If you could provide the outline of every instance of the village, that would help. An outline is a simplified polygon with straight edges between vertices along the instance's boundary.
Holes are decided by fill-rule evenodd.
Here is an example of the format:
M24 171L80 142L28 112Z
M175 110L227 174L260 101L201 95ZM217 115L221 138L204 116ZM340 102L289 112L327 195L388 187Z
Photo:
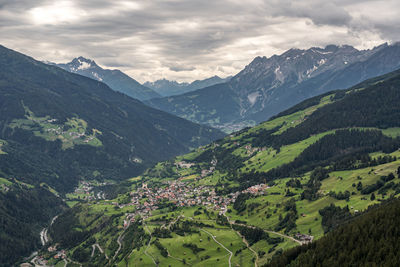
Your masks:
M138 215L146 219L151 216L152 212L153 211L158 209L161 202L166 200L174 204L178 207L207 206L223 214L227 211L227 207L234 202L240 193L248 193L254 195L265 195L265 190L269 187L265 184L255 185L244 190L231 193L225 196L217 195L214 187L202 185L196 187L192 183L177 180L165 182L165 187L155 188L149 188L145 182L140 189L138 189L130 194L131 198L131 202L127 204L120 204L115 202L112 204L117 205L121 208L128 206L135 206L135 212L127 214L126 220L124 222L124 227L127 227L132 220Z
M65 136L64 135L68 134L70 138L74 140L79 138L84 139L83 141L84 143L88 143L94 139L94 136L86 136L85 132L73 132L63 131L59 125L57 128L49 128L44 131L48 132L52 134L59 135ZM55 120L48 120L47 122L53 121Z
M106 199L106 194L102 191L95 191L94 189L100 186L104 186L110 184L106 182L100 182L102 183L91 181L80 181L78 187L76 187L73 193L74 194L69 194L71 198L71 199L78 198L82 200L90 201L95 200L102 200Z

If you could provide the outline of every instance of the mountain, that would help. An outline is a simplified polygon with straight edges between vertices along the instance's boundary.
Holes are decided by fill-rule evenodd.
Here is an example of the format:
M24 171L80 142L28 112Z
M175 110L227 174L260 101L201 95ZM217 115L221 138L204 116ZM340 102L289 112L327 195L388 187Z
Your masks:
M50 63L70 72L79 74L96 80L102 82L106 84L112 89L116 91L121 92L127 95L136 99L143 100L147 100L153 98L160 97L160 95L154 91L149 88L142 85L138 82L124 73L117 69L113 70L108 69L104 69L97 65L94 60L87 59L83 57L79 57L74 59L69 63L61 64Z
M49 222L50 218L66 206L58 196L63 197L77 186L79 181L94 180L107 182L126 179L136 175L159 160L164 160L221 137L222 133L214 129L196 124L149 107L126 95L112 90L105 84L83 76L67 72L57 67L44 64L24 55L0 46L0 210L1 218L0 262L6 264L18 256L32 252L33 248L38 247L38 229Z
M193 91L220 83L224 83L230 80L230 76L226 78L221 78L217 76L215 76L202 80L197 80L190 83L184 83L186 82L180 83L175 81L171 81L164 79L158 80L154 82L146 82L142 85L152 89L162 96L167 96L178 95Z
M371 50L358 50L350 46L340 46L330 45L323 48L314 47L306 50L292 49L280 55L275 55L269 58L263 57L258 57L225 84L220 84L181 95L149 100L145 103L157 108L198 123L206 124L229 131L235 130L264 121L284 110L308 98L331 90L347 88L369 78L387 73L400 68L400 42L392 45L383 44ZM217 93L221 99L227 99L226 103L214 99Z
M397 219L398 206L392 211L384 208L372 217L357 216L376 204L400 197L400 70L367 80L348 89L331 91L308 99L251 128L247 128L173 159L159 163L142 174L129 180L123 187L129 189L116 195L111 201L100 200L79 203L60 216L49 229L52 245L59 244L59 251L65 248L67 260L99 266L125 265L130 266L170 265L175 266L255 266L262 266L283 254L290 259L300 253L298 266L302 266L302 259L311 261L311 267L326 259L328 267L331 259L355 259L354 263L374 262L380 266L399 257L398 250L390 248L399 242ZM340 228L343 224L357 222L362 227ZM310 246L298 248L285 254L285 250L312 242ZM389 242L385 244L386 235L390 235Z

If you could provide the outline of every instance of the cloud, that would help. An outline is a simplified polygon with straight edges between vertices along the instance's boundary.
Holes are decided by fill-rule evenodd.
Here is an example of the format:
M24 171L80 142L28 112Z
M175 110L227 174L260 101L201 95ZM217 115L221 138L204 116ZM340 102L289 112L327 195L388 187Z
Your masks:
M103 66L111 68L119 68L140 81L159 79L165 77L172 80L189 81L205 78L216 75L223 76L233 75L237 73L256 56L270 56L294 47L305 48L312 46L324 46L331 43L353 45L359 48L368 48L386 41L399 41L400 32L399 1L395 0L380 1L376 0L356 0L352 1L338 0L327 1L315 0L294 1L286 0L218 0L214 1L194 0L150 0L146 1L70 0L0 0L0 35L6 37L1 40L2 44L42 60L65 62L80 55L91 58Z
M172 71L177 72L188 71L192 71L196 69L196 68L192 66L188 66L184 64L176 63L169 63L171 64L167 64L168 68Z

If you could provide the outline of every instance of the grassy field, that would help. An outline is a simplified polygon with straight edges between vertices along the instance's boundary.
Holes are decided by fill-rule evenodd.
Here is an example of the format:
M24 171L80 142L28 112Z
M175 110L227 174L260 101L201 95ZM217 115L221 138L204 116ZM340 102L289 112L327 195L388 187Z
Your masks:
M262 123L259 125L254 127L245 133L247 134L257 132L263 129L269 130L277 127L282 126L275 134L279 134L288 129L289 128L294 127L301 123L305 118L311 114L316 110L321 107L330 103L332 103L331 98L334 94L323 97L318 105L315 105L303 110L284 116L279 117L275 119ZM243 136L236 137L232 140L239 139Z
M382 130L382 133L388 136L395 138L395 137L399 137L400 135L400 128L398 127L394 128L390 128Z
M3 154L8 154L2 150L2 147L5 145L7 145L7 142L3 140L0 139L0 155Z
M37 117L28 107L24 106L25 110L25 119L14 119L8 126L12 128L19 128L33 132L37 136L49 141L61 140L62 144L62 148L67 149L72 148L76 145L81 145L102 146L102 142L95 136L101 135L101 131L92 128L92 133L88 134L87 122L78 118L70 118L63 124L58 124L56 119L53 119L48 116L42 117Z
M3 185L10 186L13 184L11 181L10 181L4 178L0 177L0 185L5 184Z
M377 203L395 193L395 189L389 189L386 195L375 192L377 199L371 200L370 194L362 195L356 184L361 182L363 187L374 184L389 173L396 173L400 164L400 151L395 151L389 155L398 157L396 161L372 167L340 171L331 171L328 178L323 179L314 201L306 200L303 193L310 178L311 172L301 174L299 177L289 177L270 181L264 194L251 196L245 203L245 209L239 213L229 204L226 215L230 221L240 220L245 224L258 227L268 232L271 237L282 237L270 231L277 231L284 236L283 241L275 245L268 244L267 240L258 241L250 247L259 255L258 266L265 264L273 255L299 244L290 238L299 233L312 235L316 240L324 235L320 210L332 204L342 207L348 206L351 213L361 212L373 204ZM154 260L160 266L228 266L231 251L231 266L254 266L255 255L253 251L248 249L239 234L230 227L217 224L218 212L211 205L206 207L167 207L153 211L149 217L145 217L143 226L146 232L152 233L161 226L166 227L186 221L191 225L191 231L180 232L175 229L171 238L156 238L152 235L150 242L132 250L130 255L119 262L117 266L155 266ZM187 154L168 161L158 163L141 176L131 178L130 182L145 182L156 188L165 186L165 181L178 180L197 186L202 185L228 189L238 185L237 181L229 180L228 171L219 167L207 176L200 178L202 170L210 169L210 162L192 162L204 151L214 149L219 145L219 149L232 149L235 156L243 159L243 164L237 173L248 173L252 171L266 172L283 164L291 162L308 147L335 130L317 134L299 142L281 147L278 151L271 147L261 148L249 148L250 138L244 136L267 129L279 128L275 134L279 134L291 127L295 127L321 106L331 103L332 94L322 98L319 104L298 112L263 123L241 134L233 134L218 142L197 149ZM124 231L123 224L127 214L135 212L135 206L117 207L110 202L127 203L130 199L129 193L125 193L110 201L94 201L84 205L79 217L80 229L93 230L101 221L102 217L113 218L111 223L93 235L110 258L115 254L116 240ZM30 114L24 122L14 122L21 127L52 127L56 125L48 118L37 118ZM295 226L291 231L277 227L288 213L287 204L294 200L295 204ZM87 123L78 119L71 119L66 124L68 129L80 134L86 134ZM69 206L75 205L86 193L67 194ZM400 127L381 130L386 136L395 137L400 136ZM301 186L295 188L285 185L293 178L299 179ZM159 242L168 250L168 256L163 255L154 242ZM348 199L339 200L336 194L347 191L351 194ZM369 154L373 158L388 156L380 151ZM195 252L183 244L195 244L200 250ZM195 164L190 167L180 165L182 161ZM150 197L146 196L138 202L148 201ZM393 181L395 185L400 183L397 177ZM93 132L93 137L102 133ZM62 141L68 146L70 141ZM0 183L5 183L0 177Z
M315 135L314 135L304 140L290 145L282 146L279 153L275 150L271 148L260 152L245 162L245 167L242 168L242 171L245 172L252 169L260 171L267 171L283 164L288 163L292 161L305 149L326 135L333 133L335 131L330 131Z

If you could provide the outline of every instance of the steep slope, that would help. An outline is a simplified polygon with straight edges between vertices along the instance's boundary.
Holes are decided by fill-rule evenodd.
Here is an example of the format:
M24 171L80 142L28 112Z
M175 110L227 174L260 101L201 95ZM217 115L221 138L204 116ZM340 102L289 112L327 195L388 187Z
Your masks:
M195 122L200 122L212 125L216 128L229 129L233 130L237 127L242 128L249 125L239 123L239 127L235 124L232 125L228 124L240 117L240 98L235 93L232 87L227 83L223 83L177 96L173 96L166 98L149 100L145 103L160 109ZM224 124L224 128L220 126Z
M140 176L130 179L130 190L119 195L112 202L100 200L78 204L53 225L49 231L56 242L67 251L66 256L75 261L100 265L126 264L130 266L149 265L159 262L160 265L183 266L187 264L194 266L236 266L261 266L287 249L319 239L370 206L389 199L400 197L400 111L398 103L400 99L400 70L386 75L368 80L349 89L333 91L311 98L252 128L247 128L174 159L159 163L145 172ZM91 254L91 246L96 243L105 250Z
M307 98L332 90L347 88L366 79L386 73L400 68L400 43L390 45L385 44L370 50L364 50L360 51L350 46L337 46L331 45L324 48L311 48L307 50L292 49L279 56L275 55L269 58L263 57L256 58L225 85L221 84L220 88L228 86L231 90L223 97L236 99L237 105L231 106L227 104L223 113L211 112L220 106L219 102L214 101L213 97L208 97L209 89L201 89L187 94L151 100L146 103L152 106L199 123L203 123L227 130L231 128L240 129L247 125L253 125L269 118ZM219 86L214 86L212 90L219 90ZM236 114L235 119L230 118L231 114ZM203 115L208 113L208 117ZM196 98L202 99L197 101Z
M27 185L17 180L7 180L0 177L0 218L1 216L0 227L1 232L0 239L0 266L11 266L23 255L27 256L40 246L39 238L39 231L50 222L51 218L58 214L66 208L64 203L44 186L37 186Z
M160 95L154 91L147 87L142 85L138 82L124 73L119 70L115 69L115 70L104 69L97 65L94 60L87 59L83 57L79 57L72 60L71 62L63 64L58 64L50 63L70 72L79 74L105 83L112 89L116 91L121 92L131 97L141 100L147 100L153 98L160 97Z
M97 166L114 173L116 169L122 178L137 172L149 163L181 153L216 138L221 137L220 133L210 128L200 126L157 110L152 109L129 97L111 90L104 84L82 76L68 73L58 68L43 64L23 55L1 47L1 64L3 71L1 72L0 127L2 131L0 138L7 142L3 147L8 164L15 161L25 161L17 156L16 152L28 149L40 154L72 171L70 163L93 168ZM30 175L20 173L25 177Z
M294 248L273 259L273 261L265 266L344 266L369 266L373 265L380 266L398 266L400 263L399 258L400 215L400 199L395 199L370 209L369 211L317 241L306 246Z
M171 81L164 79L158 80L154 82L146 82L142 85L152 89L162 96L167 96L178 95L190 92L199 89L215 85L216 84L228 82L232 77L222 78L214 76L203 80L197 80L190 83L184 83L186 82L180 83L175 81Z
M54 66L47 65L1 46L0 53L0 192L1 262L9 266L9 261L23 254L31 253L33 248L37 247L40 227L49 222L51 216L60 211L65 205L57 196L63 196L74 188L80 180L93 179L100 181L122 180L138 174L153 163L188 151L193 148L224 136L219 131L190 122L151 108L134 99L110 89L107 85L77 74L72 74ZM16 231L15 227L20 227L20 231ZM10 250L16 253L9 254Z

